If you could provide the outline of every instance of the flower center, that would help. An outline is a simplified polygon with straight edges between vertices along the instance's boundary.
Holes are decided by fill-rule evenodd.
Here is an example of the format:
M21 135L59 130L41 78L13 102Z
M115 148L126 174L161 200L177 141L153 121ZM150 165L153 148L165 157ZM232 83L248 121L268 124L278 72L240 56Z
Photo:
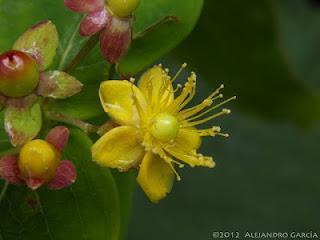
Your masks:
M154 137L160 141L164 142L168 142L175 139L178 133L180 128L179 123L175 117L167 113L159 113L154 119L152 123L151 129L151 133Z

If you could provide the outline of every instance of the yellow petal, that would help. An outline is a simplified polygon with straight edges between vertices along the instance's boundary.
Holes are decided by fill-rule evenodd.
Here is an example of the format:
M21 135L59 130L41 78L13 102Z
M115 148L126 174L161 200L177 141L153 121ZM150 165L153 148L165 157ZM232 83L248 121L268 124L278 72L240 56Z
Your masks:
M124 80L112 80L103 82L100 86L99 94L101 103L105 111L112 117L114 121L121 125L134 125L138 123L140 118L139 115L137 103L144 109L146 105L145 100L139 89L135 85L128 81Z
M146 194L152 202L156 203L160 200L166 197L167 193L171 191L172 187L175 177L175 175L168 163L157 155L151 154L153 153L148 152L145 156L142 161L137 179L138 182Z
M145 97L148 102L153 105L153 108L158 107L163 107L168 106L168 104L172 102L174 98L174 92L171 80L169 76L165 70L160 66L155 66L143 74L139 82L139 87L141 91Z
M188 152L191 151L197 150L200 147L201 143L201 138L196 129L191 127L189 128L180 128L178 135L175 140L177 147L181 148Z
M126 171L133 167L137 167L140 163L142 159L145 152L137 133L138 129L128 126L122 126L113 129L101 137L92 147L92 156L94 161L103 166L112 168L116 168L122 171Z

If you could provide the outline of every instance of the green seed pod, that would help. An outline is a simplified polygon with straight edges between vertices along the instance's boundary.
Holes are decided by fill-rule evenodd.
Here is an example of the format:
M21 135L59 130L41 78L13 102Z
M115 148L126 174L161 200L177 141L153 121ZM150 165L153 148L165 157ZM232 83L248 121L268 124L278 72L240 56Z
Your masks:
M25 96L31 93L37 86L39 82L39 73L36 61L31 57L25 53L18 51L13 50L4 53L0 55L0 92L5 95L9 97L20 97Z
M140 2L140 0L106 0L106 3L108 7L112 12L115 15L119 17L127 17L131 15L138 6Z

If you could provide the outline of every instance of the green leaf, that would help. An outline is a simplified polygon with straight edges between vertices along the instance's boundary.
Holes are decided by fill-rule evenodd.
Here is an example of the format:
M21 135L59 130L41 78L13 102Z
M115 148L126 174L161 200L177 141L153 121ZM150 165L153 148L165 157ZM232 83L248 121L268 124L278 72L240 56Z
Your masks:
M48 68L51 64L55 56L59 41L56 26L50 21L44 21L30 28L24 33L23 33L15 43L13 49L27 52L31 54L36 58L39 65L40 70L42 71Z
M284 60L277 40L276 24L273 13L268 1L246 1L232 1L227 3L219 1L205 1L204 11L194 32L173 54L175 60L189 63L191 69L199 73L199 87L202 81L207 81L211 83L211 88L217 88L221 83L225 84L224 94L228 96L237 95L238 98L234 106L243 111L268 119L280 119L307 126L319 122L320 114L320 93L301 81L294 76Z
M24 98L15 99L13 98L8 100L6 104L4 121L5 129L7 133L11 143L14 146L20 146L26 143L31 140L37 136L41 129L42 123L42 115L40 105L36 95L31 95Z
M135 14L134 29L135 33L141 32L151 25L167 16L174 16L178 18L178 22L173 21L166 23L147 33L141 38L134 40L127 55L119 62L119 70L123 76L136 74L150 65L169 52L191 32L195 25L202 9L203 1L201 0L186 0L182 2L181 0L156 0L150 1L146 0L142 0L140 5Z
M120 235L120 239L124 239L127 232L127 230L131 216L131 214L133 206L133 192L135 180L134 178L134 174L131 172L124 173L117 170L112 170L112 173L118 187L118 189L120 200L120 213L121 217L120 230L121 228Z
M0 239L11 240L15 240L21 238L25 240L38 240L46 239L53 240L78 239L99 240L103 239L110 240L118 240L120 228L120 208L117 187L110 171L104 168L99 167L91 161L91 154L90 149L92 142L85 134L78 130L72 130L70 140L63 157L70 160L75 163L77 169L78 175L76 182L69 188L58 191L50 191L46 187L42 187L39 191L35 192L30 191L24 186L9 186L9 190L0 204Z
M320 40L319 24L320 24L320 8L311 2L313 1L293 0L283 0L281 1L271 1L272 5L274 8L276 15L278 31L278 38L286 60L290 66L292 71L299 80L311 87L320 87L320 71L319 67L320 63L320 56L318 52L318 47Z

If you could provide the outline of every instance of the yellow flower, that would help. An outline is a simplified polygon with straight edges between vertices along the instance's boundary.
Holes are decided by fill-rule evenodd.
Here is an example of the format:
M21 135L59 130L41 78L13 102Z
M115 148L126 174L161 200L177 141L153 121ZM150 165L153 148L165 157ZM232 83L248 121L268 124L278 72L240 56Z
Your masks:
M175 169L175 165L182 167L184 162L192 167L199 166L212 168L216 165L211 157L204 156L197 151L201 144L201 137L221 135L222 136L229 136L220 132L220 127L212 127L208 129L196 129L197 126L225 114L229 114L230 110L226 109L213 113L212 112L235 97L229 99L216 105L212 103L223 97L220 93L222 86L215 91L201 103L193 107L186 107L196 93L196 74L192 73L183 87L178 84L176 89L173 88L173 83L186 65L185 63L174 78L170 77L167 69L163 69L161 65L153 67L142 76L137 87L130 81L111 80L103 82L100 87L100 100L105 111L119 125L106 133L93 145L92 150L93 159L100 165L112 168L116 168L122 171L127 171L132 168L139 168L137 180L141 187L152 202L157 202L166 196L171 190L175 177L180 178ZM175 93L182 88L180 95L175 98Z

